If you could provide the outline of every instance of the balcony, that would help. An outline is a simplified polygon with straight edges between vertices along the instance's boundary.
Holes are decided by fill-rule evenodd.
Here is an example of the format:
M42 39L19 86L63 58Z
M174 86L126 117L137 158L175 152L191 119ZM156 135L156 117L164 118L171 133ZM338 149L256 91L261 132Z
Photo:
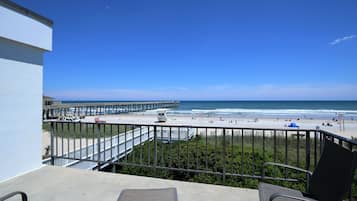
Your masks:
M44 161L48 166L0 184L0 194L20 190L28 193L30 200L116 200L122 190L129 188L158 188L177 187L179 200L259 200L257 186L260 181L267 180L272 183L301 190L307 188L305 184L306 176L283 168L263 168L264 162L276 162L299 167L303 169L313 171L317 164L323 149L323 145L326 140L332 141L351 150L355 150L357 146L356 142L323 130L291 128L282 129L262 128L216 127L186 125L144 124L92 123L67 122L55 121L48 124L51 131L51 157ZM353 200L357 190L355 181L347 198ZM72 168L56 167L63 166Z
M259 200L257 190L238 188L205 184L194 183L159 179L147 177L120 174L116 174L94 171L80 170L72 168L54 167L50 165L4 182L0 184L0 196L7 193L20 190L27 193L29 201L107 201L116 201L121 191L128 188L159 188L176 187L178 194L179 201L194 201L201 200L214 201L218 200L233 201L254 201Z

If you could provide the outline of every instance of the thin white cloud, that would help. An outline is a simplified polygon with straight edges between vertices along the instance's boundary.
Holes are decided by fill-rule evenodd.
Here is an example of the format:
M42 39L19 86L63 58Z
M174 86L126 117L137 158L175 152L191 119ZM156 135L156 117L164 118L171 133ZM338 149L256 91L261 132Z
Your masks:
M341 38L338 38L328 44L332 45L336 45L344 41L350 40L356 37L357 37L357 35L356 35L352 34L354 35L345 36Z
M265 84L267 85L247 86L228 86L223 87L211 86L196 88L173 87L167 88L145 89L97 89L77 90L75 89L63 91L49 91L45 94L61 99L84 100L172 100L176 99L183 100L357 100L357 85L342 84L338 85L316 85L312 84L294 85L277 85Z

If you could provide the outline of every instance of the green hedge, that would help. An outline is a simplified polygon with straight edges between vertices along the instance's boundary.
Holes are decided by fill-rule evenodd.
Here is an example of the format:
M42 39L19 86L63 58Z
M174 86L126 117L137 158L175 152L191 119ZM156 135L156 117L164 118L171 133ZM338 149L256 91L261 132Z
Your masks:
M224 167L223 152L223 137L217 137L217 144L211 136L207 140L207 147L206 144L206 139L198 136L187 142L184 141L167 144L157 141L157 166L206 170L217 172L222 172ZM194 182L223 185L256 189L260 180L234 176L227 176L224 183L221 175L168 170L164 170L157 167L156 172L153 168L124 165L116 170L120 173L153 177ZM232 143L232 139L227 137L225 142L226 146L226 161L225 165L227 173L239 173L261 175L262 169L262 164L266 161L274 161L274 152L271 145L265 149L265 152L258 146L261 142L259 138L254 140L256 147L253 154L252 143L248 141L243 144L243 161L242 158L242 147L240 143ZM270 183L304 191L306 175L304 174L282 168L275 168L270 166L266 168L266 176L274 176L282 178L293 178L298 179L302 182L271 181L265 181ZM153 165L154 157L154 142L148 142L144 145L135 147L131 153L120 161L125 162L139 164L146 164ZM288 164L297 165L296 156L297 146L290 146L295 145L292 137L288 142L290 147L288 155ZM277 147L276 162L285 162L285 148ZM357 174L354 179L353 190L353 197L357 197ZM305 167L304 154L300 162L300 167ZM140 160L140 151L142 151L141 158ZM207 169L206 166L206 156L207 158ZM303 149L305 145L301 145ZM178 154L180 149L180 156Z
M216 145L215 140L210 137L207 141L199 136L187 142L182 141L168 144L157 142L157 165L163 167L183 168L204 170L216 172L222 172L224 167L224 162L223 137L218 137ZM234 176L226 176L225 182L223 182L222 176L218 175L168 170L157 169L155 174L155 169L144 167L138 167L124 165L117 172L129 174L149 176L170 179L196 182L227 185L231 186L251 188L257 188L259 181L256 179L243 178ZM227 173L242 173L248 175L261 175L262 169L262 164L266 161L273 161L274 157L272 149L267 147L263 155L263 150L258 147L253 152L252 143L245 142L243 146L243 161L242 158L242 145L237 143L232 145L228 137L226 138L226 160L225 167ZM124 162L139 164L148 164L153 165L154 157L154 142L149 142L141 146L135 147L132 153L121 161ZM305 180L305 175L288 170L271 167L266 167L266 176L272 176L292 178L297 178L301 180ZM304 182L297 183L278 181L270 181L273 183L301 190L304 190L305 186ZM279 150L276 156L278 161L285 161L285 154ZM140 149L142 152L142 158L140 161ZM295 157L292 153L289 160ZM255 143L259 143L259 139L255 139ZM294 164L296 161L290 161L290 164ZM300 165L304 165L302 159Z

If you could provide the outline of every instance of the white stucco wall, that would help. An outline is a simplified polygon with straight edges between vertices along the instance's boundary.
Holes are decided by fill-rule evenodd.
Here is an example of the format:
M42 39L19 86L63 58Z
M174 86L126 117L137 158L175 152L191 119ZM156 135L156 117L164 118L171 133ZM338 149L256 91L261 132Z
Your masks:
M6 50L15 48L3 48L10 47L1 40L0 41L0 126L0 157L1 161L0 170L0 181L37 168L41 167L41 130L42 120L41 116L42 100L42 65L19 61L25 55L18 54L19 59L8 60L4 58ZM42 56L42 51L28 48L25 52L30 52L34 55ZM18 44L17 48L21 53L25 47Z
M19 42L49 51L52 50L52 28L40 22L39 22L32 18L23 15L7 8L0 6L0 36L5 38Z
M44 51L52 49L52 28L34 19L11 10L0 5L0 164L0 181L8 179L20 174L42 167L42 153L41 149L42 143L42 120L43 58Z

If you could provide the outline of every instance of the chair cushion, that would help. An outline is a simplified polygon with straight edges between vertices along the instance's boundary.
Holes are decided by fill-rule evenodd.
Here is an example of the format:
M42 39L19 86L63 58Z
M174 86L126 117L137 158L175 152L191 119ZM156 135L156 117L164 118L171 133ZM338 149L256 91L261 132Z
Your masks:
M311 178L309 193L313 195L321 201L338 201L343 200L344 196L348 191L352 183L353 177L357 163L356 152L352 152L337 144L331 141L326 139L325 142L323 152L321 157L316 168L315 169Z
M314 199L306 197L302 192L295 190L283 187L265 183L259 183L259 195L260 201L269 201L270 196L276 193L279 193L291 196L298 197L314 201ZM273 201L297 201L294 199L284 198L280 198L278 197Z
M176 188L164 188L162 189L126 189L121 192L118 201L177 201L177 193Z

